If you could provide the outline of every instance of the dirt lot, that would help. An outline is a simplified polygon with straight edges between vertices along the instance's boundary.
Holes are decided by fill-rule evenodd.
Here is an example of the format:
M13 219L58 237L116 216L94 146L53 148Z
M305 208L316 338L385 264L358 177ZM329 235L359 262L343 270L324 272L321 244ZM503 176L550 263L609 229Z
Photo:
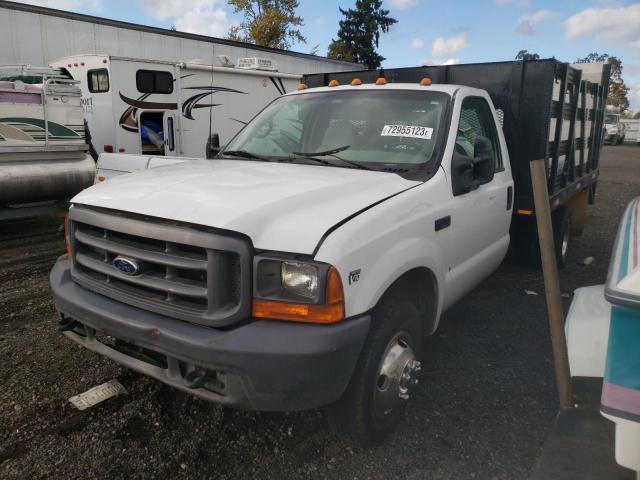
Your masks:
M0 478L178 477L203 478L351 478L512 479L528 477L556 411L556 403L541 277L539 273L508 263L443 318L439 332L427 341L424 375L403 424L383 445L367 450L354 450L327 430L320 411L268 414L228 410L177 394L157 382L135 374L71 343L56 331L56 315L48 290L48 273L57 256L64 251L57 220L0 225ZM605 147L596 206L590 207L590 222L583 237L574 240L569 264L562 273L561 288L568 295L577 287L604 282L617 223L627 202L640 193L640 146ZM115 377L127 388L129 395L107 401L82 413L69 405L68 398ZM591 255L596 261L585 267L581 261Z

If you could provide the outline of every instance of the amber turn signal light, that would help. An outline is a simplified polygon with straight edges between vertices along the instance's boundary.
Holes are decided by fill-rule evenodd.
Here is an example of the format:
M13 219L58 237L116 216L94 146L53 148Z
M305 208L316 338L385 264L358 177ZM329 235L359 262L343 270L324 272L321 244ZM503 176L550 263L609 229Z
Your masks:
M338 271L332 266L327 274L326 291L326 299L324 304L316 304L294 303L274 300L260 299L253 299L252 314L254 318L264 318L289 321L325 324L335 323L344 319L345 315L345 303L342 283Z

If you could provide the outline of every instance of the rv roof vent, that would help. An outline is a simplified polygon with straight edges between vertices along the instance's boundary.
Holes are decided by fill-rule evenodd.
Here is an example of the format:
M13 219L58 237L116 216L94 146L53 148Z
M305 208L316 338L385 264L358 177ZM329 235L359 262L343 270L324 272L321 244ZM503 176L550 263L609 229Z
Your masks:
M237 64L238 68L246 69L250 69L270 71L276 71L278 70L276 62L270 59L261 58L257 57L250 57L248 58L238 58Z
M234 67L234 63L231 60L229 56L225 55L216 55L216 64L217 66L228 67Z

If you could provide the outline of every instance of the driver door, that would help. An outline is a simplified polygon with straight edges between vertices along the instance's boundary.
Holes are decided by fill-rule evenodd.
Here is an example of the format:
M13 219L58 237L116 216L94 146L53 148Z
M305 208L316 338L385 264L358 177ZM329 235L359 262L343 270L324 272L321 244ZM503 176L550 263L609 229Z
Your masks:
M509 240L509 229L513 196L513 183L509 167L504 164L503 159L506 155L506 145L499 134L492 110L485 98L478 96L469 96L463 99L458 120L455 149L458 153L472 158L477 155L475 141L478 136L485 137L491 144L495 174L491 180L466 193L454 195L452 205L450 263L450 280L460 288L455 289L461 296L499 265L507 251Z

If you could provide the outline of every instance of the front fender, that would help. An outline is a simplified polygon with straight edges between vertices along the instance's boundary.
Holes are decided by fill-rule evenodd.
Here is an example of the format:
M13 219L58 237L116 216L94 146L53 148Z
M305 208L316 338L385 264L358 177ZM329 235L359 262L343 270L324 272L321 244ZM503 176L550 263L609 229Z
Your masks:
M442 307L445 286L445 274L448 269L446 248L449 229L435 231L433 222L447 211L449 193L443 172L439 171L429 182L402 193L364 212L332 232L321 245L315 259L334 265L340 272L344 286L347 316L357 315L373 308L391 285L406 272L418 267L424 267L431 271L436 278L438 295L437 304L438 317Z

